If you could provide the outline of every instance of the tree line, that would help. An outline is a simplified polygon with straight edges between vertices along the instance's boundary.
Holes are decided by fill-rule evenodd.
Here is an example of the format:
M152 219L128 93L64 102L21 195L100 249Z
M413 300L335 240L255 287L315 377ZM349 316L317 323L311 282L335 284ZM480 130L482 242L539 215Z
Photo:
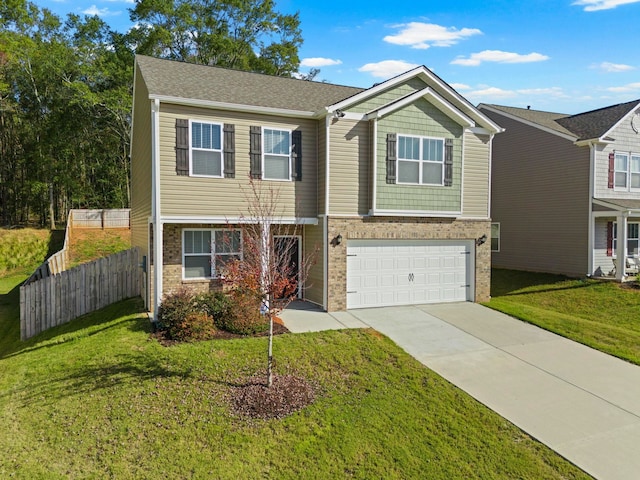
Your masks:
M0 6L0 226L35 224L52 227L65 220L70 208L126 208L129 204L129 153L134 55L138 54L285 76L295 75L299 67L298 50L302 43L299 15L278 13L272 0L140 0L128 11L134 27L126 32L116 32L97 16L68 15L64 19L26 0L5 0ZM318 73L313 70L306 78L311 79Z

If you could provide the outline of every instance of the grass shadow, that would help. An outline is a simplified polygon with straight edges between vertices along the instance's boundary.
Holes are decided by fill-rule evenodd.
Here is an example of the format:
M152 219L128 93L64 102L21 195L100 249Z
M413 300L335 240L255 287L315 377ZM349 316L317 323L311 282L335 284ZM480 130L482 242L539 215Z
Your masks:
M570 280L570 278L562 275L554 274L512 270L493 268L491 275L491 296L496 297L522 294L521 290L542 285L558 285L558 289L550 288L544 291L566 289L581 288L589 285L588 281L581 284L568 286L561 286L559 285Z
M57 229L51 231L46 257L43 262L51 256L59 251L63 249L64 245L65 233L65 229Z

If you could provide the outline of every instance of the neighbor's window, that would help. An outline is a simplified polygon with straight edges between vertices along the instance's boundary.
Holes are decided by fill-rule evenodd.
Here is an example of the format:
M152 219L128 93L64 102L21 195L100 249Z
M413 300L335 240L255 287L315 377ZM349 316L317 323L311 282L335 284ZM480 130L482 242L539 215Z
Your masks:
M632 189L640 189L640 154L631 154L630 169L630 185Z
M500 223L491 223L491 252L500 252Z
M263 131L263 178L273 180L291 180L291 175L290 171L291 165L291 131L270 129L265 128Z
M637 256L640 251L640 223L630 222L627 225L627 247L626 256ZM617 243L617 222L613 222L613 254L616 255Z
M444 185L444 139L398 135L398 183L413 184L440 185Z
M627 188L628 168L629 158L628 154L624 153L620 153L616 152L615 155L614 167L615 181L614 186L620 188Z
M224 266L229 260L241 257L241 231L211 229L183 230L183 279L207 279L219 277Z
M191 175L198 176L222 177L222 127L220 124L199 122L191 121L191 136L190 163Z

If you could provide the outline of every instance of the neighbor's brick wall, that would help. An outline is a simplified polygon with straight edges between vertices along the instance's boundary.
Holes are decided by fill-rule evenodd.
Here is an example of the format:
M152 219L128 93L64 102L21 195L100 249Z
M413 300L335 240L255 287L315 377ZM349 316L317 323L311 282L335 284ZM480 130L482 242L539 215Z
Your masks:
M346 247L348 239L448 239L473 240L485 234L488 238L485 244L475 248L475 302L489 301L490 295L491 256L490 245L490 220L465 220L434 218L376 217L353 218L330 217L328 221L328 241L341 234L344 241L338 246L329 245L328 277L328 311L346 310Z

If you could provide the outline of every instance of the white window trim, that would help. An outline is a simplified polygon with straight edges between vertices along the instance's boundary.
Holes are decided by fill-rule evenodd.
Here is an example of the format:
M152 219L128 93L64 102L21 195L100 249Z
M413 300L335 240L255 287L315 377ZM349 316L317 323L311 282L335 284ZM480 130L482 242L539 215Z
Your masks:
M218 279L222 277L216 273L215 260L216 255L239 255L242 259L243 243L243 236L241 230L231 230L223 228L184 228L182 231L181 259L182 281L196 281ZM185 258L191 256L204 256L208 253L193 253L187 254L185 251L185 237L187 231L191 232L196 231L207 231L211 232L211 240L210 251L208 254L210 258L210 275L203 277L185 277ZM238 252L215 253L215 233L220 231L227 232L231 231L236 232L240 232L240 251Z
M396 184L403 185L426 186L444 186L445 168L445 138L427 136L404 134L397 134L396 143ZM417 160L400 158L399 154L400 142L400 137L409 138L415 138L419 139L419 154L420 158ZM422 159L423 147L423 139L432 140L436 140L442 142L442 160L440 161L426 160ZM414 162L419 164L418 182L404 182L400 181L400 161L405 162ZM442 167L440 183L423 183L423 166L425 163L441 165Z
M188 134L189 140L189 176L195 177L214 178L224 178L224 125L221 123L203 120L199 120L189 119L189 130ZM214 125L220 127L220 145L221 147L219 151L220 155L220 175L213 175L197 174L193 172L193 158L192 154L194 150L203 151L219 152L215 149L210 149L194 148L192 144L193 123L201 124Z
M283 128L273 127L267 127L263 126L261 134L261 153L262 179L264 180L273 181L292 182L292 130ZM270 178L265 175L266 167L265 169L266 162L266 155L285 157L285 154L277 154L267 153L265 150L265 130L269 130L283 132L288 132L289 136L289 152L287 156L288 174L288 178Z
M496 237L498 241L498 245L496 250L493 249L493 244L492 240L494 238L492 234L490 240L491 241L490 245L492 248L491 247L491 252L500 252L501 242L501 226L500 222L491 222L491 233L494 233L492 232L493 228L493 224L498 226L498 236Z
M628 253L628 244L629 240L638 240L639 248L640 250L640 222L627 222L627 228L628 230L630 225L638 225L639 237L629 237L627 234L627 245L625 245L625 257L632 257L633 253ZM617 259L617 236L618 238L617 231L617 222L613 222L613 227L612 250L612 257Z

